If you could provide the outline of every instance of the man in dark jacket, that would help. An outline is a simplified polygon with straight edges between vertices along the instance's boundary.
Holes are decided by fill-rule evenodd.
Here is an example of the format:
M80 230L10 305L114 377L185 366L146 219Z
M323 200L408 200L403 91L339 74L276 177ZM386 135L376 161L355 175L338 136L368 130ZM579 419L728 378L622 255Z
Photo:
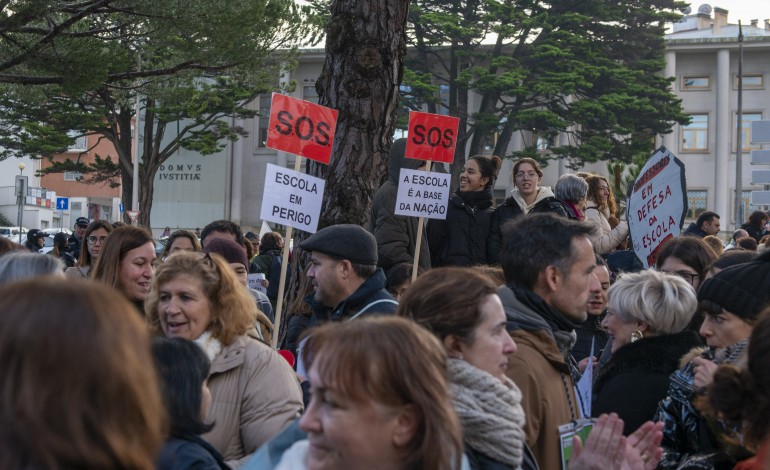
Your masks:
M712 211L706 211L701 213L695 222L691 223L682 235L703 238L708 235L717 235L720 229L720 216L716 213Z
M378 265L385 270L402 263L413 263L417 240L418 224L418 218L410 217L395 214L399 177L401 169L419 169L425 165L425 161L405 157L406 139L399 139L393 142L389 157L389 169L388 180L380 187L375 195L370 217L369 230L374 236L377 242L378 254ZM430 269L431 265L427 239L424 231L422 237L418 266L420 270Z
M579 403L574 391L574 368L570 358L570 348L575 340L575 327L587 318L587 304L590 293L601 293L601 284L594 272L596 261L590 235L593 230L592 226L550 214L536 214L516 219L504 228L501 261L507 284L498 290L508 319L508 330L519 349L510 357L506 375L518 385L522 393L522 404L527 418L525 428L526 440L542 469L562 468L558 428L580 417Z
M386 278L382 269L377 267L377 244L373 235L360 226L349 224L342 224L324 228L300 243L300 248L311 253L311 263L307 275L311 280L315 292L304 300L314 309L311 316L294 315L289 319L286 342L287 348L293 349L302 331L319 322L349 320L365 314L393 314L397 308L397 303L385 288Z
M27 239L24 245L29 251L36 253L40 253L40 251L44 246L44 240L47 236L47 234L38 229L32 229L27 232Z
M89 219L85 217L78 217L75 222L73 234L69 237L69 250L75 259L78 259L80 255L80 251L83 244L83 238L89 224Z

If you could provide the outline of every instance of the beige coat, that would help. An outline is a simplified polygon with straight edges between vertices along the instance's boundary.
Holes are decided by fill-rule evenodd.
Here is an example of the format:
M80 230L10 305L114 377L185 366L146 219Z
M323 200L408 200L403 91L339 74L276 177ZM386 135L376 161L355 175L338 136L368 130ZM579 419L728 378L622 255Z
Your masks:
M286 426L299 417L303 410L302 394L296 375L287 362L267 345L247 336L240 336L232 344L223 347L211 363L208 385L211 391L212 402L206 422L214 422L213 430L202 436L222 454L229 465L234 468L244 464L256 449L283 430Z
M597 235L592 238L592 243L597 254L606 254L612 252L628 235L629 231L627 223L623 221L616 227L613 230L608 222L609 212L606 208L604 212L600 211L594 202L588 200L586 205L585 216L585 221L595 227L597 231Z

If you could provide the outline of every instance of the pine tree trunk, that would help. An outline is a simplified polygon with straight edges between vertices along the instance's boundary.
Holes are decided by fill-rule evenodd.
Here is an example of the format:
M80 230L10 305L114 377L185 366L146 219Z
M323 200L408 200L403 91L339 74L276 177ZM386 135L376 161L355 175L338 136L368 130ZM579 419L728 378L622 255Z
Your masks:
M330 166L310 161L308 173L325 179L326 184L319 228L342 223L364 225L368 218L373 197L387 172L387 161L399 106L399 89L403 75L403 63L406 52L406 24L409 0L333 0L331 7L331 19L327 27L326 58L321 75L316 84L320 104L333 108L339 111L334 144ZM287 291L288 305L299 289L300 276L293 276ZM293 257L292 273L304 272L307 260L302 255ZM281 341L285 333L285 324L292 312L285 312L280 329ZM304 232L295 233L295 247L307 236Z

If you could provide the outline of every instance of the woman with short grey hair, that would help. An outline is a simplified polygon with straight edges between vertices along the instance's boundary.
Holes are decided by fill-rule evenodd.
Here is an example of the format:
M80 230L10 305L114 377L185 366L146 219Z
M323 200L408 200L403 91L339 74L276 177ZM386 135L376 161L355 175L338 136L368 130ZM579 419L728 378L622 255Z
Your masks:
M562 203L569 219L583 220L586 203L588 184L584 179L574 174L564 174L558 180L554 188L554 195Z
M0 284L4 284L28 278L50 275L63 275L65 267L64 263L59 259L52 256L46 256L35 253L20 251L16 251L5 254L0 259Z
M615 412L624 420L626 433L633 430L654 416L659 401L665 397L668 387L669 376L679 368L679 359L700 344L697 333L685 329L697 309L697 300L694 288L683 279L675 275L651 270L622 274L609 290L608 314L602 322L612 341L612 357L599 372L594 384L593 415Z

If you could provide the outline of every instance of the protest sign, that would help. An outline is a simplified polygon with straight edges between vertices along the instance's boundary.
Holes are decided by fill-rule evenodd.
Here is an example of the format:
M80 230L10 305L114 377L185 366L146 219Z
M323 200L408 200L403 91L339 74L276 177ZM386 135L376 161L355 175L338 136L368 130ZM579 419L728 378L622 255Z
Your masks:
M410 111L407 143L404 155L409 158L447 163L453 163L459 123L459 118L422 112Z
M687 210L685 168L683 163L665 147L661 147L655 152L642 169L639 176L630 189L627 204L627 217L632 244L636 254L646 268L655 265L655 253L664 242L679 235Z
M406 169L401 169L395 210L395 214L400 215L438 219L445 219L449 195L449 186L451 175L447 174Z
M303 156L329 165L334 139L338 112L333 109L273 92L266 147L275 149Z
M300 229L312 233L316 232L320 213L325 181L319 178L308 175L268 163L261 212L261 219Z

